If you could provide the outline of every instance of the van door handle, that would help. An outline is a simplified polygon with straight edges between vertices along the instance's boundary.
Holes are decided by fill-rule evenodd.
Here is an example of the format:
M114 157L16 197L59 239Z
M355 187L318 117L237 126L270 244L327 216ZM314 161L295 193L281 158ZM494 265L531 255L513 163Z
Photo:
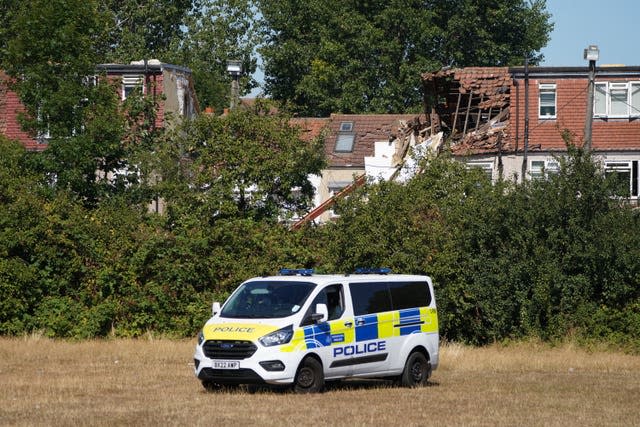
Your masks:
M344 324L344 326L349 328L353 326L353 322L349 321L346 321Z

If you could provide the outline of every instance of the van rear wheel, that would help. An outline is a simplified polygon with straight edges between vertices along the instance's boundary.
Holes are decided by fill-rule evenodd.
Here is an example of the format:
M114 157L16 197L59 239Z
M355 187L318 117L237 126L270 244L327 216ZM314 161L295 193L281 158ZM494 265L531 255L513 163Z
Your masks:
M411 353L407 359L403 372L400 378L400 384L405 387L420 387L425 385L431 373L431 366L425 355L418 351Z
M323 390L324 384L324 375L321 363L313 357L306 357L301 363L296 374L294 382L293 389L296 393L317 393Z

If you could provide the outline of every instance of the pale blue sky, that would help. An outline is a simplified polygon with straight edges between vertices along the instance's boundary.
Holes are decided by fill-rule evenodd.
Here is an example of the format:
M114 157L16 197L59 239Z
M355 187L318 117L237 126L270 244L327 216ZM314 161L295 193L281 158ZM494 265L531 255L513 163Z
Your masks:
M640 65L640 39L638 35L640 24L640 0L547 0L547 9L552 15L552 22L556 23L549 42L542 52L546 56L542 66L587 66L587 61L583 59L583 50L590 44L597 44L601 53L597 65L611 64Z

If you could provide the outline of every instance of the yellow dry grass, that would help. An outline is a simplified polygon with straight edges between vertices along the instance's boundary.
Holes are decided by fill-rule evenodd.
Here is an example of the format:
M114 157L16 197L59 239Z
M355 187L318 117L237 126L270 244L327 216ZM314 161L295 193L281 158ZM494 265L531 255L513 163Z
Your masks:
M367 381L348 381L319 395L297 395L281 392L261 392L205 393L193 375L191 358L194 342L161 339L115 340L76 342L55 341L36 336L17 339L0 338L0 425L89 425L93 426L140 425L212 426L217 425L265 425L269 426L380 425L420 426L424 425L539 426L640 426L640 357L612 352L589 352L567 345L555 348L536 343L474 348L451 344L441 347L441 366L433 375L430 386L420 389L396 388L385 382Z

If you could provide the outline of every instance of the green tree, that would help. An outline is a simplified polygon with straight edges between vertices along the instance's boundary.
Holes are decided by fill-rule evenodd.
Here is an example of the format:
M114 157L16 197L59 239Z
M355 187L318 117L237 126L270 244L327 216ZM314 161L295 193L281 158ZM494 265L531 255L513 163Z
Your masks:
M302 212L308 205L314 190L308 179L308 174L319 173L324 163L323 143L320 139L305 141L301 139L301 129L289 125L289 115L270 112L271 103L259 102L250 109L239 108L224 116L205 115L184 124L167 139L158 158L162 162L154 167L162 176L162 193L172 213L197 211L205 221L214 221L221 218L238 217L273 220Z
M474 0L455 1L445 0L343 1L257 0L263 19L265 43L261 50L265 68L266 92L275 99L291 102L298 113L309 116L326 116L331 112L354 113L394 113L419 111L421 107L421 73L435 70L443 66L502 66L519 64L526 54L535 63L541 59L539 51L547 42L552 28L544 0L529 2L522 0L478 1Z
M139 172L131 161L133 154L143 146L148 148L156 106L148 106L151 101L133 96L123 106L113 85L105 76L94 77L96 66L110 48L108 42L109 16L96 1L63 0L19 2L9 13L11 18L6 29L5 49L0 53L0 66L9 76L9 85L18 95L25 109L21 119L23 127L37 138L47 138L48 148L39 159L42 172L48 174L54 187L69 190L87 205L93 205L106 196L124 191L137 181Z
M35 135L51 135L57 137L68 137L80 128L83 122L81 111L84 102L93 90L86 82L88 76L93 75L97 61L106 51L106 16L99 12L97 1L65 0L32 0L23 2L16 2L5 18L3 48L0 52L0 66L11 78L8 82L18 94L27 112L23 115L23 126Z
M108 40L111 47L106 60L118 63L128 63L133 60L148 59L162 59L171 52L172 46L185 35L183 27L189 15L197 11L202 6L200 0L107 0L101 2L102 11L108 16Z
M255 49L259 41L256 26L256 11L251 0L166 0L156 1L124 0L110 0L102 4L105 13L109 18L109 50L103 62L128 63L133 60L157 58L162 61L188 67L192 70L199 102L202 107L213 107L217 112L229 106L230 78L226 70L226 61L230 59L241 60L243 64L243 71L240 81L241 93L247 93L257 85L251 76L256 69Z
M532 335L548 340L561 338L572 332L583 337L608 339L640 349L639 320L640 277L638 265L633 259L638 256L640 242L637 233L628 233L638 225L638 216L633 209L615 198L616 182L606 177L589 153L570 146L568 157L560 159L560 172L546 180L538 180L519 185L504 183L493 185L477 170L466 170L463 164L443 158L433 160L423 167L424 172L403 185L385 182L367 186L337 206L340 219L318 230L306 229L319 266L330 271L351 271L360 265L390 266L394 271L432 275L438 300L441 333L448 339L480 344Z
M199 102L202 107L212 107L218 112L229 106L230 84L231 78L225 69L227 60L242 60L242 74L239 81L241 94L247 93L257 85L251 76L256 70L255 49L259 41L259 35L256 26L256 11L251 0L201 0L199 10L189 15L185 21L185 33L180 39L176 39L167 60L192 69Z

